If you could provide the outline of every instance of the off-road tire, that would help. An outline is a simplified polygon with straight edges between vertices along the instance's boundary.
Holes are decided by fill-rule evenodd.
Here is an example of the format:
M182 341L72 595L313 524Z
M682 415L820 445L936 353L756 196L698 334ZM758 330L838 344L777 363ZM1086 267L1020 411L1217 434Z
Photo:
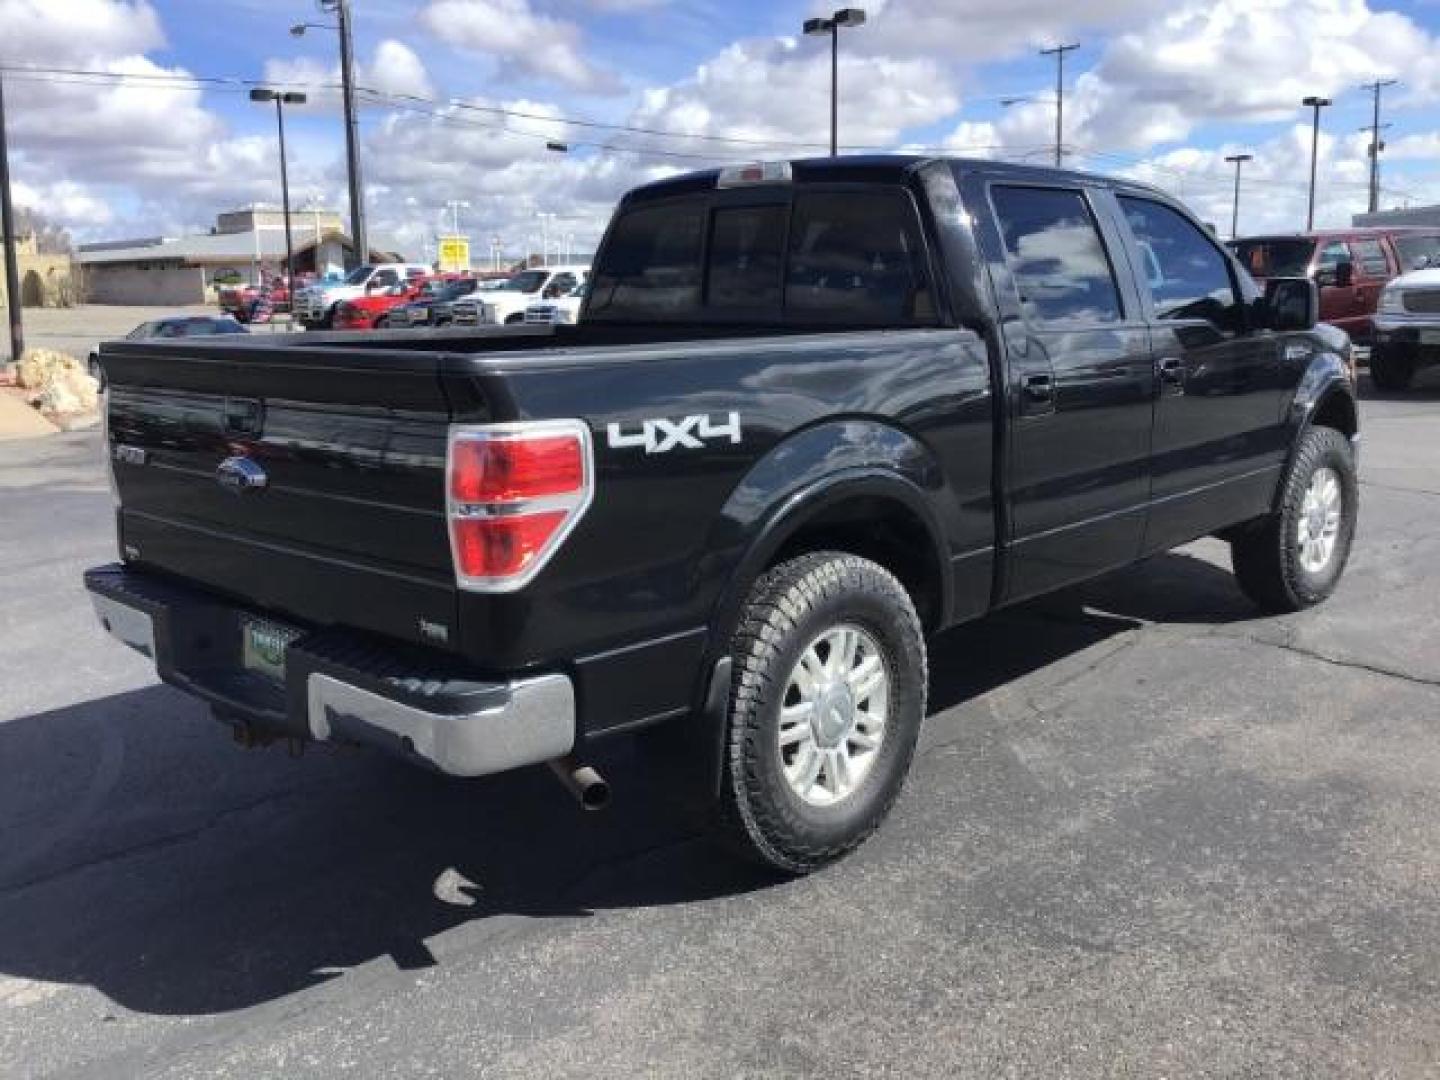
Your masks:
M1387 391L1403 391L1409 388L1413 380L1417 366L1415 357L1406 350L1392 345L1377 345L1371 351L1369 365L1372 382L1379 389Z
M1273 614L1293 613L1320 603L1330 596L1341 578L1351 550L1358 515L1359 497L1354 454L1348 439L1340 431L1325 427L1313 427L1305 432L1286 475L1276 512L1240 531L1231 539L1232 565L1240 588L1260 609ZM1301 565L1296 530L1307 488L1315 472L1325 466L1334 470L1340 480L1342 502L1340 527L1334 551L1325 567L1314 574Z
M901 583L883 567L854 555L821 551L796 558L769 570L752 588L732 641L734 672L725 729L717 832L730 849L787 874L807 874L850 853L876 830L894 806L911 764L926 709L927 676L925 639L913 603ZM843 622L861 627L873 638L885 664L891 687L885 733L876 761L857 789L839 803L822 808L806 804L785 780L778 741L779 713L789 678L803 651L824 631Z

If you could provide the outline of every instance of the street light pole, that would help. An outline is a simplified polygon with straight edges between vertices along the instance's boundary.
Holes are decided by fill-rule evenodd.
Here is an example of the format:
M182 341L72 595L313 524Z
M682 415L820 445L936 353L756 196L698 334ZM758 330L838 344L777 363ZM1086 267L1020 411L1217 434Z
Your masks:
M847 8L838 10L829 18L813 18L805 21L802 30L805 35L829 34L831 39L831 90L830 113L830 157L838 156L838 32L841 27L858 27L866 22L866 14L863 9Z
M5 117L3 89L3 73L0 73L0 231L3 235L5 280L11 350L10 363L19 364L24 352L24 341L22 307L23 299L20 289L17 260L17 242L12 203L8 156L8 136Z
M1225 161L1235 165L1234 195L1232 209L1232 225L1231 236L1232 240L1238 239L1238 216L1240 196L1241 170L1244 163L1253 160L1253 154L1243 153L1225 157Z
M1075 51L1080 47L1078 43L1073 43L1040 50L1039 56L1055 56L1057 69L1056 78L1056 125L1055 148L1055 165L1058 169L1063 166L1064 151L1063 146L1064 84L1064 61L1066 52Z
M262 88L253 88L249 95L251 101L262 103L273 100L276 108L282 188L282 209L284 220L287 288L293 291L295 278L294 255L291 219L283 107L287 105L300 105L306 102L306 94L297 92L283 92Z
M1318 164L1318 144L1320 128L1320 117L1321 109L1332 104L1331 99L1317 96L1308 96L1301 101L1304 106L1312 108L1313 112L1312 137L1312 150L1306 232L1313 231L1316 195L1316 188Z

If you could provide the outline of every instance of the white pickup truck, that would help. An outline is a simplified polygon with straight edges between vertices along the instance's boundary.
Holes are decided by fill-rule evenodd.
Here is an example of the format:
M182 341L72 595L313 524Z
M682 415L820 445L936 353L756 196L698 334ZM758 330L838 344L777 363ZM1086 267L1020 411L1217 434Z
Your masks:
M1371 376L1376 386L1383 390L1406 390L1420 368L1440 364L1440 267L1430 267L1413 271L1391 280L1382 291L1374 321L1374 338L1370 361Z
M533 303L567 295L583 284L588 278L591 268L587 265L563 265L528 269L516 274L497 289L477 293L456 302L454 309L454 325L507 325L526 322L526 309Z
M327 328L331 325L335 310L340 303L393 288L412 278L428 276L432 271L422 264L389 263L362 265L356 268L341 282L318 283L301 290L295 296L293 306L294 317L308 329Z

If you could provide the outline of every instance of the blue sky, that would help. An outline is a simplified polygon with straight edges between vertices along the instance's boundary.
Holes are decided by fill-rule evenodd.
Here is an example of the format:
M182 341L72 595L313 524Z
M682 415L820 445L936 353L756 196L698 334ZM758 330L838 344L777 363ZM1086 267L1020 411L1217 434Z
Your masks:
M1035 50L1062 40L1082 43L1067 61L1067 151L1073 165L1133 173L1173 189L1213 219L1228 217L1228 151L1255 152L1247 217L1258 227L1295 226L1308 175L1308 117L1297 102L1307 92L1336 98L1323 120L1321 219L1339 223L1364 206L1369 99L1359 83L1378 76L1400 78L1387 103L1386 202L1440 201L1440 130L1434 119L1440 91L1440 3L1351 0L1099 0L1064 6L1038 0L870 0L868 25L842 33L842 143L879 147L927 146L1037 160L1053 139L1053 64ZM452 197L469 200L475 228L524 237L542 209L563 214L569 230L591 238L624 187L659 173L722 159L799 154L826 137L828 58L824 40L796 38L802 19L829 8L802 2L686 0L352 0L362 81L379 89L362 111L369 200L377 225L413 244L435 229L436 208ZM329 21L311 0L65 0L0 0L0 54L9 67L103 71L108 76L47 88L44 74L12 74L12 133L20 198L50 210L82 238L203 228L220 208L276 196L273 114L248 102L241 86L194 86L184 76L262 79L307 88L317 101L292 115L290 153L299 199L336 206L344 197L341 126L323 85L334 80L335 36L323 30L292 38L291 23ZM661 129L664 138L566 125L561 117ZM546 154L546 137L572 143L569 155ZM530 120L477 111L495 108L528 112ZM1032 98L1009 109L999 103L1007 95Z

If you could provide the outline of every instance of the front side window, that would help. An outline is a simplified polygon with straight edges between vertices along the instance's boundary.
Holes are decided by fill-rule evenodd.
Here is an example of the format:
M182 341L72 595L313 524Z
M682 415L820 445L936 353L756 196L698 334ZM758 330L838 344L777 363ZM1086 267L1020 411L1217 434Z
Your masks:
M1239 332L1243 327L1243 315L1226 258L1199 227L1171 207L1147 199L1123 196L1118 199L1140 249L1152 253L1154 270L1146 279L1157 318L1164 320L1207 320L1222 331Z
M1357 239L1352 245L1358 270L1364 276L1372 278L1383 278L1389 276L1389 263L1383 247L1379 241L1374 239Z
M607 242L604 260L594 273L589 312L593 316L599 314L620 318L693 314L700 305L701 249L705 205L690 202L676 205L643 207L624 213L616 223Z
M1008 261L1027 320L1041 326L1070 326L1103 324L1121 321L1122 312L1116 280L1097 227L1084 195L1077 190L996 186L991 193L1005 246Z
M918 222L909 201L899 192L871 192L802 194L796 198L791 224L784 299L786 313L797 318L836 319L871 325L932 325L936 320L935 300L930 292Z
M374 268L370 266L362 265L353 270L348 276L344 278L344 283L351 286L364 285L374 272Z

